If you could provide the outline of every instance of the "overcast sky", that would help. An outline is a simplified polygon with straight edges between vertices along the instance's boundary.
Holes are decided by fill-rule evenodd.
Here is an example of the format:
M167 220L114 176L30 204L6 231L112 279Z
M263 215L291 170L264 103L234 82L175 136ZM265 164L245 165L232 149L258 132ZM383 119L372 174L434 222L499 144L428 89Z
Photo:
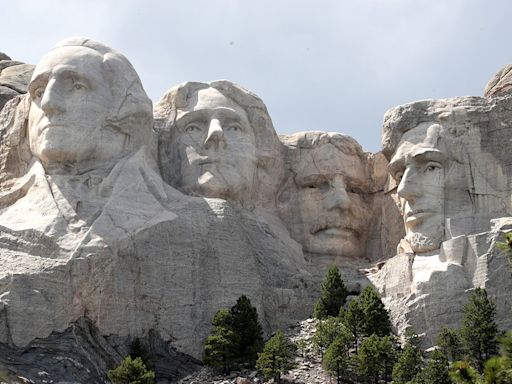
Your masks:
M312 1L222 0L112 1L0 0L2 27L0 34L0 50L17 60L35 64L57 41L70 36L86 36L105 43L125 54L137 70L148 94L155 102L169 87L188 80L203 81L229 79L258 94L266 103L278 134L306 130L338 131L354 137L368 151L377 152L380 147L380 131L383 115L390 107L420 99L472 95L481 96L486 83L499 68L512 62L511 31L512 0L362 0Z

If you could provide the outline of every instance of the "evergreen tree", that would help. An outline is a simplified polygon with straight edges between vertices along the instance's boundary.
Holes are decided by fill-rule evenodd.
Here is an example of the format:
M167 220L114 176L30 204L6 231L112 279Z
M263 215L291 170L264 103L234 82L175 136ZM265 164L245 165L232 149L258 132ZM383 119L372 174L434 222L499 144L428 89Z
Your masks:
M384 336L391 335L392 331L391 323L388 312L385 308L376 290L372 287L368 286L360 294L357 299L362 315L361 332L365 337L376 333L379 336Z
M258 320L258 316L256 308L252 306L250 301L245 295L240 297L230 311L232 324L232 331L239 336L239 341L237 353L241 364L247 364L252 367L253 367L257 359L257 353L262 351L263 345L262 328Z
M326 350L336 338L341 337L341 338L351 340L351 336L349 331L343 323L341 319L336 317L330 317L326 319L318 321L316 327L316 331L312 339L313 344L321 354L322 356Z
M500 348L500 355L512 361L512 331L507 331L503 336L498 339L498 341Z
M502 356L494 356L485 362L484 369L483 377L486 384L512 384L512 367L509 360Z
M138 357L140 357L143 362L146 366L146 367L150 367L149 356L149 354L146 348L138 337L137 337L135 338L134 338L130 345L130 352L129 354L133 361L134 360Z
M392 375L394 384L406 384L414 379L417 374L421 371L422 365L422 358L420 349L415 342L414 337L410 337L407 341L402 352L400 354L397 361L393 367L393 371Z
M484 380L486 384L512 384L512 331L509 331L502 337L498 341L500 345L500 356L492 357L491 359L487 360L484 366Z
M450 361L458 361L464 359L464 352L460 335L458 331L454 329L443 327L439 332L437 338L436 343L438 347Z
M467 361L458 361L453 363L449 372L450 376L452 380L455 384L482 384L482 378L476 369Z
M115 369L109 370L107 375L110 381L114 384L155 384L155 372L148 370L140 357L133 359L128 355Z
M509 261L512 265L512 232L509 232L504 234L505 240L504 242L496 242L496 247L499 249L508 253Z
M332 376L336 377L337 383L339 384L343 383L348 376L349 372L349 361L350 357L349 352L349 348L351 344L351 338L339 336L332 342L325 352L322 363L324 367ZM351 336L347 334L346 336Z
M237 360L240 336L232 330L233 318L230 311L226 309L221 309L216 314L212 322L213 327L210 336L207 337L204 349L204 364L221 370L225 373L227 373Z
M295 353L295 348L293 343L289 342L282 331L278 331L273 337L268 340L264 347L262 352L258 354L258 358L256 363L256 367L263 375L267 379L273 378L275 383L280 383L281 375L286 374L287 372L295 367L294 357Z
M470 360L475 366L479 372L482 372L485 361L497 353L497 335L498 329L495 322L496 306L488 297L485 289L477 288L471 293L469 302L465 305L463 310L464 314L462 322L461 334L464 348L466 351Z
M316 319L323 319L329 316L338 316L341 307L345 304L348 293L339 273L337 266L331 266L327 272L322 284L322 288L319 300L315 304L313 314Z
M430 357L429 361L427 365L423 370L418 373L416 377L411 383L418 384L452 384L452 380L450 376L448 368L449 364L447 359L443 352L435 348Z
M361 306L357 298L350 301L346 310L342 307L340 310L340 317L345 325L350 331L352 333L355 350L357 354L359 341L361 336L364 322L364 315L362 311Z
M362 340L357 357L357 372L363 383L379 383L381 377L387 382L391 370L396 360L396 349L392 337L388 336L380 337L374 334Z

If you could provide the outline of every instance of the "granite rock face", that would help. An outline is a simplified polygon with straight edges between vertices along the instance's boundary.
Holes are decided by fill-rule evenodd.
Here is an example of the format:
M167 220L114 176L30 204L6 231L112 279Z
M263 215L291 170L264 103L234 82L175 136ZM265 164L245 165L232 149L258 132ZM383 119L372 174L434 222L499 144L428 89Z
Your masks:
M1 144L0 244L2 248L0 262L0 341L13 350L27 347L34 339L44 339L63 332L78 319L87 317L100 335L115 335L122 338L144 336L150 331L179 351L201 358L203 342L209 331L214 314L220 308L232 306L240 295L247 295L258 310L264 329L269 332L293 323L308 315L316 288L299 245L290 238L284 225L272 210L270 200L248 198L245 174L238 175L230 162L236 152L220 159L219 176L225 176L222 161L227 161L227 195L204 194L208 197L186 195L163 181L154 151L151 105L133 68L124 56L103 44L81 38L72 38L59 43L37 65L29 85L29 94L12 99L1 112ZM264 160L264 151L255 150L259 166Z
M511 313L510 293L512 281L506 255L495 250L495 242L507 228L510 218L511 177L509 155L503 137L509 137L512 130L511 97L484 99L476 97L421 101L394 108L385 115L383 133L383 151L389 159L390 189L401 209L406 235L398 244L397 255L386 262L382 268L370 277L383 295L398 328L402 332L411 326L416 332L425 333L425 345L432 345L441 326L457 327L462 317L461 310L468 298L468 292L476 287L485 287L498 306L498 321L504 330L512 325L506 313Z
M34 68L2 56L0 63L0 82L11 92L0 114L0 370L5 367L16 374L39 375L31 366L40 354L52 380L71 378L80 382L100 382L106 371L125 354L128 342L137 336L156 346L155 354L183 361L183 371L158 371L162 382L172 382L196 368L183 354L199 358L216 310L231 307L242 294L251 298L266 334L308 318L326 269L336 264L352 294L373 283L380 291L399 332L411 327L425 335L425 346L431 345L440 326L456 326L461 319L461 309L471 288L485 287L498 304L498 321L503 330L512 326L510 319L512 282L506 255L495 250L495 244L512 226L512 152L506 147L512 128L512 96L497 90L506 88L507 70L500 75L483 98L473 97L421 101L393 108L385 115L381 153L366 153L354 139L339 133L313 131L278 136L262 99L228 80L207 83L189 82L171 88L153 107L132 65L120 52L87 38L69 38L57 44ZM65 352L72 360L66 369L53 365ZM70 352L73 336L90 353Z
M35 66L30 64L25 64L21 62L12 60L10 57L0 52L0 111L7 101L20 94L23 94L27 92L27 87L33 72Z
M491 79L486 86L484 92L484 97L490 98L512 93L512 65L508 64L499 70Z

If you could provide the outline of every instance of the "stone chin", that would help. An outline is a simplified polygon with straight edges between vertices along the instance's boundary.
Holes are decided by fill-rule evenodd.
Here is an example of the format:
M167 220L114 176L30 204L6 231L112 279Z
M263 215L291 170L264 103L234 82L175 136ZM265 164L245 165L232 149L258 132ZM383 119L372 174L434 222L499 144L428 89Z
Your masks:
M74 163L88 159L94 151L94 148L89 148L86 146L81 147L74 142L71 136L56 137L56 139L52 138L53 132L50 132L33 145L32 152L45 164L52 164L62 162L67 162Z
M210 198L219 198L231 201L234 200L239 201L248 189L246 186L247 182L240 183L240 180L237 180L237 183L230 183L229 181L230 177L225 177L228 175L218 175L213 172L207 171L200 176L195 184L184 186L184 192L191 195L195 195Z
M426 235L422 233L416 232L408 232L405 239L410 245L413 252L418 253L424 253L433 251L439 249L444 237L441 230L434 235Z

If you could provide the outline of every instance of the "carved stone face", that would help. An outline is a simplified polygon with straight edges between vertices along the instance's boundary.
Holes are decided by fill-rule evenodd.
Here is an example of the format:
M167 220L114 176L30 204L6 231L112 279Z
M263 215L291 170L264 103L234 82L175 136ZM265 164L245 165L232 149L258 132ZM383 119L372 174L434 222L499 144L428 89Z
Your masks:
M179 113L177 123L178 133L174 145L178 145L181 162L181 186L186 193L209 197L223 198L227 200L240 201L245 199L253 186L256 164L255 136L246 113L243 108L212 87L197 91L197 102Z
M304 250L313 253L356 257L361 255L364 250L363 238L369 218L369 209L364 195L368 190L367 172L360 158L356 155L347 155L331 144L325 144L305 151L296 169L295 183L298 191L298 209L300 213L300 224L291 230L292 236L302 243Z
M445 201L445 177L447 156L439 147L438 140L441 127L433 123L423 123L404 134L396 151L389 164L390 173L398 183L397 193L401 201L402 212L406 230L406 237L414 252L418 253L431 251L437 249L444 237Z
M124 138L122 134L107 132L103 129L108 112L112 105L112 96L104 76L103 57L92 49L72 46L54 49L42 59L36 67L29 88L31 103L28 126L30 147L32 151L44 164L73 163L84 161L109 159L122 151Z

